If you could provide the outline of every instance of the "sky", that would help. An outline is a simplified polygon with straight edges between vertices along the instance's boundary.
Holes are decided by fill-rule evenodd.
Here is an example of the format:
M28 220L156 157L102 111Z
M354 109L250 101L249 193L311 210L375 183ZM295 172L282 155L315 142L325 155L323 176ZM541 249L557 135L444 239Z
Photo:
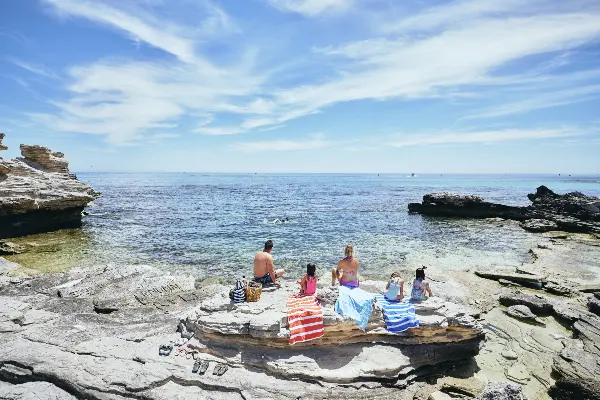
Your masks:
M0 2L0 131L6 133L4 158L17 156L19 143L43 145L65 153L73 171L222 172L512 173L553 173L600 174L600 1L596 0L414 0L24 0Z

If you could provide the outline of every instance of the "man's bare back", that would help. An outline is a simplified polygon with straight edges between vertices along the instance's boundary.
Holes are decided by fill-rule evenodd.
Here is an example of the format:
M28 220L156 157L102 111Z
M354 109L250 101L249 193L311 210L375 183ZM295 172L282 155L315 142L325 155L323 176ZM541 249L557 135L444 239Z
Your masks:
M265 243L265 250L257 252L254 258L254 280L263 283L276 283L278 278L282 276L284 272L283 269L275 270L271 253L274 244L270 240Z

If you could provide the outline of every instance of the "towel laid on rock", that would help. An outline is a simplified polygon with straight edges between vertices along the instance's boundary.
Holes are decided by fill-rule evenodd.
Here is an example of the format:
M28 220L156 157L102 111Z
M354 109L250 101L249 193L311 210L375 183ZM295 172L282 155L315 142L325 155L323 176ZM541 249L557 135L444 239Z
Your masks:
M290 333L290 337L289 341L290 345L301 342L304 342L322 337L324 335L323 312L321 307L315 295L293 295L288 297L287 304L288 322Z
M390 301L382 295L378 294L374 296L378 304L381 305L385 323L388 331L394 333L400 333L410 328L414 328L419 327L419 321L415 313L414 305L409 302L409 296L404 297L404 303L400 301Z
M374 299L374 295L359 288L352 288L340 285L338 298L335 304L335 311L341 315L353 319L362 330L365 330L369 319L371 315Z

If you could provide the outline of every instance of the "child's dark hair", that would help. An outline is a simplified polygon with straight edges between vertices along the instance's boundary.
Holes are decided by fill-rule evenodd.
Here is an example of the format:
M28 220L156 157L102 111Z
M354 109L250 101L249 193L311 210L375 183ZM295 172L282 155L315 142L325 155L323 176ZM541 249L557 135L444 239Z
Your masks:
M308 263L310 264L307 264L307 275L312 276L314 277L316 272L316 264L312 263Z
M420 267L422 268L417 268L416 271L415 275L415 279L420 280L424 280L425 278L425 271L423 271L427 268L424 266Z

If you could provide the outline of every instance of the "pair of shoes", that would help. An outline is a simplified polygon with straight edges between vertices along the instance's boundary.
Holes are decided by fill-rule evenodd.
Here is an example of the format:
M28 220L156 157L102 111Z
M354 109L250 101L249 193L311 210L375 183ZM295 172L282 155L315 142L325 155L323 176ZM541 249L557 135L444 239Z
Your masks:
M171 345L164 345L164 344L159 346L159 355L162 356L168 356L171 352L173 348L173 346Z
M192 373L198 373L202 375L206 372L209 366L209 362L205 360L203 360L197 359L193 366L192 371Z
M228 370L228 366L225 364L218 363L215 367L213 371L213 375L220 376L221 376Z

